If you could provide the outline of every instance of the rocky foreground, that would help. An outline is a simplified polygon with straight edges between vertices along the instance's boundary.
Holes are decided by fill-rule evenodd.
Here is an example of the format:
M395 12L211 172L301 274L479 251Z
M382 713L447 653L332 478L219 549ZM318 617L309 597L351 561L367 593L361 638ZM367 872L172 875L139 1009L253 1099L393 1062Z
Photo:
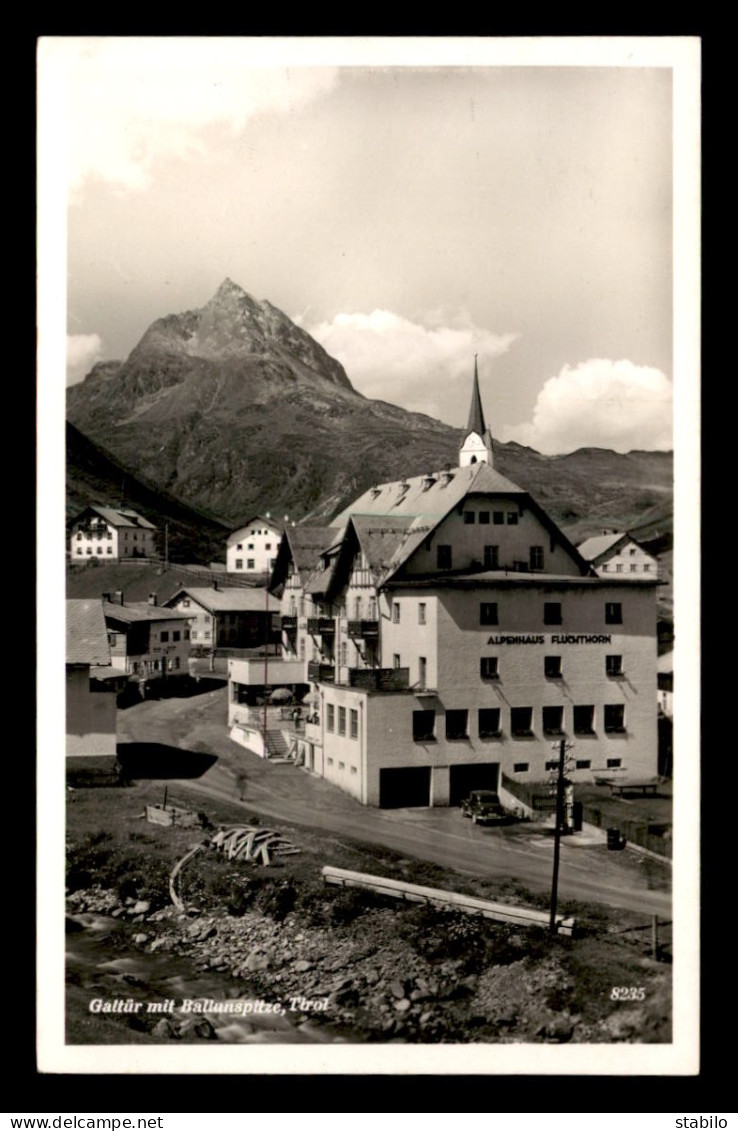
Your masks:
M135 974L119 975L116 992L146 999L152 996L144 971L148 956L167 956L173 964L187 963L196 976L208 976L211 992L184 998L168 1014L122 1013L110 1019L112 1041L126 1041L120 1026L129 1026L159 1042L228 1039L230 1030L221 1023L235 1012L242 1034L258 1011L286 1018L298 1033L320 1033L319 1039L348 1041L546 1043L661 1042L670 1040L670 966L653 960L616 925L604 926L585 939L550 938L544 930L519 928L416 905L390 905L359 889L319 889L303 901L288 882L264 888L256 905L210 910L192 906L183 912L98 887L71 892L68 901L70 931L81 931L92 913L117 920L115 950L140 958ZM642 1000L614 1000L612 986L641 988Z

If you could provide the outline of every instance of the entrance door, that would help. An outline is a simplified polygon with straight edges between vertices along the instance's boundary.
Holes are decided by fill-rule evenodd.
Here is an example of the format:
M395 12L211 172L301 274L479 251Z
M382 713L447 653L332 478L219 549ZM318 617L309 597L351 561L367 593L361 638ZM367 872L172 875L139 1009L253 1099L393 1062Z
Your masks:
M459 805L472 791L481 789L497 791L499 784L499 763L474 763L454 765L450 766L449 801L450 806Z
M380 807L386 808L407 807L428 807L430 803L430 790L431 770L430 766L380 769Z

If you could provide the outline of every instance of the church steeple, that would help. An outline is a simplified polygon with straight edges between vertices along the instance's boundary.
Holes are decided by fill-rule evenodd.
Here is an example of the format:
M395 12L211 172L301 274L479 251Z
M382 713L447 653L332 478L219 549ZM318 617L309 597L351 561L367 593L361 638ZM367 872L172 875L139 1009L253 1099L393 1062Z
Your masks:
M466 433L459 454L459 466L463 467L479 462L485 462L492 466L493 462L493 451L491 434L485 423L478 381L477 354L474 356L474 376L471 403Z

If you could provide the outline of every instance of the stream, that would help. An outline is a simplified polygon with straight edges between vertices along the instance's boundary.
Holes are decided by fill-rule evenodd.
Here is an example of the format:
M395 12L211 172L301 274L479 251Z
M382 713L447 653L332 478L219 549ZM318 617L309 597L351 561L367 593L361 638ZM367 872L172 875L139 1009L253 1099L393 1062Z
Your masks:
M79 999L86 1002L86 1008L102 1017L110 1017L116 1043L122 1043L121 1034L129 1026L139 1031L149 1030L163 1019L171 1023L174 1030L189 1019L196 1023L206 1017L214 1031L214 1038L224 1043L332 1043L337 1038L309 1022L294 1024L287 1006L257 993L250 994L248 985L225 974L198 970L184 957L167 953L151 953L130 948L121 950L119 937L122 925L118 919L87 912L67 916L66 953L67 985L76 987L73 1008L79 1008ZM161 1036L162 1043L212 1040L212 1034L197 1033L195 1025L179 1037L173 1032ZM197 1009L196 1004L201 1002L209 1008L204 1012Z

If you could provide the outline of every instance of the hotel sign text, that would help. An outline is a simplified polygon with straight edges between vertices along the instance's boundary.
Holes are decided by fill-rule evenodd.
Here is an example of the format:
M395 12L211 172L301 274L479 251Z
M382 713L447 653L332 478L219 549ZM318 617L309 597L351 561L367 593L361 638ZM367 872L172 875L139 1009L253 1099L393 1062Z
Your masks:
M559 635L551 635L548 642L552 645L573 644L609 644L613 641L611 634L563 634ZM547 643L546 637L542 634L532 635L505 635L491 636L488 640L488 645L511 644L535 644L542 645Z

